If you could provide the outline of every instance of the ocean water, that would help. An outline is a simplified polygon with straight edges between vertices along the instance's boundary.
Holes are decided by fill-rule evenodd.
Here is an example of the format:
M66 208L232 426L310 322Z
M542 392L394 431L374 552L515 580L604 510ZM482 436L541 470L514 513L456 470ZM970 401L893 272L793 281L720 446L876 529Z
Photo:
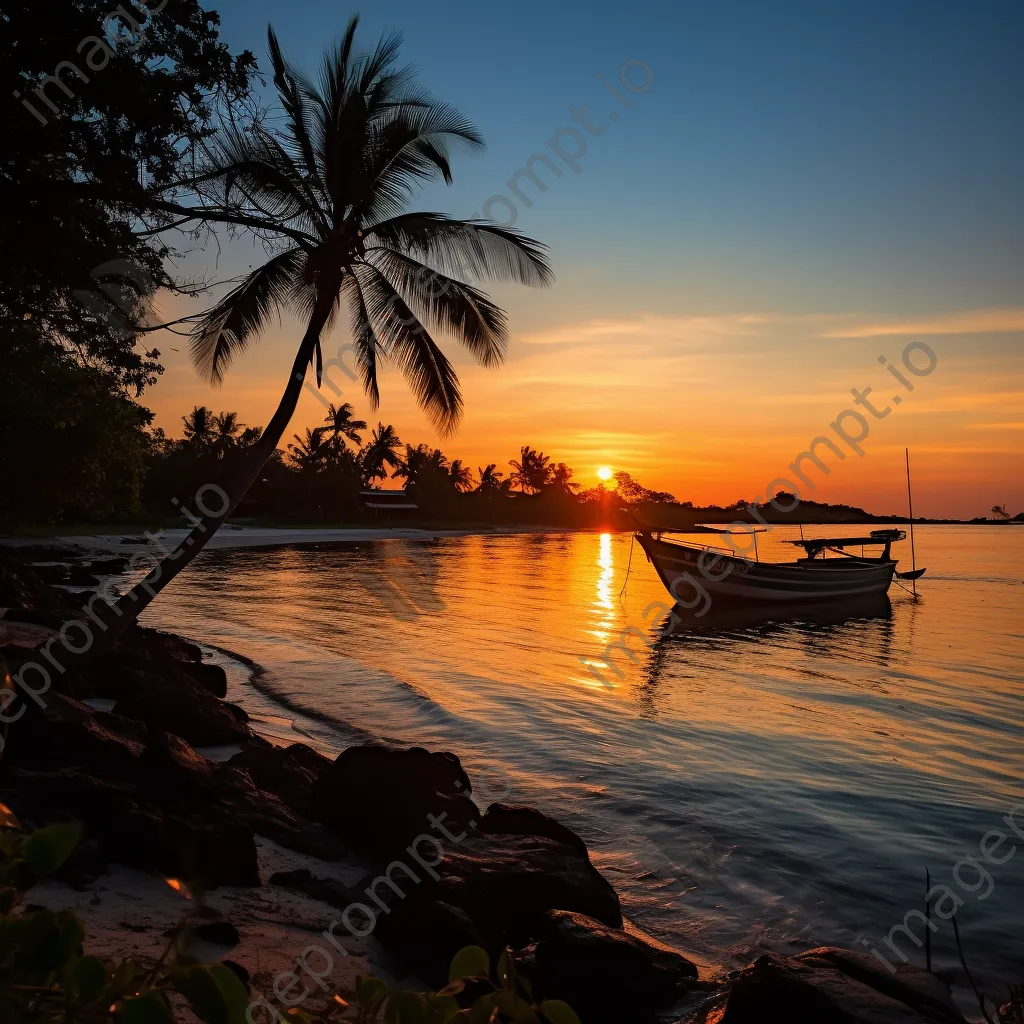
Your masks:
M765 948L788 953L828 942L872 950L892 963L923 963L923 948L893 928L924 903L924 869L948 888L942 910L957 903L967 963L985 984L1024 980L1024 528L936 526L917 530L917 564L928 566L916 601L896 586L880 608L779 622L712 611L663 635L669 597L630 534L567 533L473 536L422 542L386 541L331 548L218 551L202 555L149 609L144 620L237 653L261 666L252 683L233 692L268 729L296 728L329 754L368 737L456 751L469 769L478 793L536 805L578 830L622 898L625 911L645 929L714 963L733 967ZM937 966L958 972L951 928L942 920L931 941ZM779 559L794 531L781 528L760 539L760 558ZM909 544L893 549L909 569Z

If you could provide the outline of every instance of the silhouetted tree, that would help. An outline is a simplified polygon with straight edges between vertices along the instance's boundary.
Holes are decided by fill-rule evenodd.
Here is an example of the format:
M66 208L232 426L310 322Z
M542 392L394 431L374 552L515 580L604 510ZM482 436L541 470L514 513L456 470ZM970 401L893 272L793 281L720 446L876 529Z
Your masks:
M543 286L553 278L544 247L512 230L486 222L457 220L438 213L409 213L404 208L416 185L438 179L451 182L449 155L452 147L482 148L480 134L462 114L413 88L410 72L396 68L399 38L384 38L372 52L354 52L357 19L352 19L340 45L327 54L318 87L285 60L272 28L269 43L277 95L284 114L280 133L258 120L244 127L231 125L209 144L211 158L192 182L195 202L168 199L155 207L187 224L225 223L251 230L279 249L204 315L194 330L191 350L194 363L210 380L220 381L232 359L258 338L273 312L286 305L308 318L278 408L241 467L222 485L228 499L216 515L204 515L185 540L104 615L108 628L89 656L104 650L199 552L242 499L279 442L295 410L309 365L322 366L321 340L342 301L348 308L357 364L372 405L378 404L377 359L384 355L404 373L416 397L439 430L450 432L460 420L462 401L455 372L427 329L451 333L485 366L500 364L508 342L505 313L461 276L509 280Z

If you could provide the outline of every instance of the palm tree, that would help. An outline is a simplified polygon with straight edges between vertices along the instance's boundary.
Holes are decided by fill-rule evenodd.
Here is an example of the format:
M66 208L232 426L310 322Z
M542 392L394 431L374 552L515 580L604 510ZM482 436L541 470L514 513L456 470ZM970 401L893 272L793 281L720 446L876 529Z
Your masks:
M417 186L440 179L451 184L450 154L459 147L478 152L484 146L478 131L460 112L415 88L411 71L396 66L400 38L383 37L371 52L353 49L358 18L351 19L341 43L325 55L317 85L285 60L272 28L268 31L270 56L283 119L240 127L231 122L210 144L208 165L168 199L151 192L150 208L174 220L175 225L223 223L251 231L277 251L200 318L193 331L191 353L194 364L211 382L221 382L230 362L258 338L274 313L287 306L307 319L278 407L263 433L222 486L223 502L213 502L180 545L156 564L147 577L102 613L104 632L87 656L94 657L109 647L163 587L195 557L238 504L274 452L294 412L310 365L315 365L318 383L322 373L322 339L346 305L357 366L373 409L379 402L378 367L385 362L402 371L424 411L442 434L454 431L463 410L457 374L432 335L438 331L452 336L486 367L500 365L508 344L506 313L465 278L505 280L543 287L554 278L543 245L513 230L480 220L459 220L437 212L411 212L406 208ZM183 187L195 201L177 202Z
M550 458L542 453L527 446L522 446L519 460L510 460L509 465L513 468L513 472L510 476L513 486L518 486L523 493L536 494L549 482L553 471L549 464Z
M457 459L451 462L448 468L448 475L456 490L465 492L473 489L474 485L471 469L467 466L463 466L462 461Z
M550 482L568 493L572 493L580 489L580 484L571 480L575 472L565 462L559 462L550 472Z
M343 446L346 438L358 447L362 444L362 438L359 431L366 430L368 425L366 421L353 419L354 409L351 403L345 402L340 407L330 404L325 421L332 432L333 439Z
M198 406L193 408L191 413L182 418L184 426L183 432L185 444L199 453L207 452L212 446L215 438L214 416L206 406Z
M477 488L477 493L482 493L491 494L499 491L502 485L503 472L496 470L496 464L492 463L484 467L478 467L479 479L479 484Z
M367 445L362 452L361 459L363 478L367 484L378 478L383 480L387 475L387 469L400 470L403 464L398 452L402 445L400 440L392 425L385 426L379 421Z
M263 432L262 427L247 427L241 431L237 443L239 448L246 448L255 444L260 438Z
M312 430L306 429L304 439L298 435L294 435L295 444L288 444L289 459L300 471L319 472L329 466L332 447L331 440L325 437L327 429L322 427Z
M223 412L213 417L213 447L217 454L222 457L238 445L238 436L245 425L238 421L238 414L234 412Z

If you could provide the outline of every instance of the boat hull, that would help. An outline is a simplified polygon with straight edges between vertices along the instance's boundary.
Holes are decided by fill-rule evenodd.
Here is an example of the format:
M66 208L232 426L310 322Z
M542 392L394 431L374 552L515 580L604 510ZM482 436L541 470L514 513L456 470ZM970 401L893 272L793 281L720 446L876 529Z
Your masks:
M637 538L670 593L684 607L697 608L704 600L777 605L784 604L812 604L819 601L838 601L885 594L890 586L897 564L893 561L848 558L822 559L803 559L790 563L770 563L750 561L737 557L675 543L640 534Z

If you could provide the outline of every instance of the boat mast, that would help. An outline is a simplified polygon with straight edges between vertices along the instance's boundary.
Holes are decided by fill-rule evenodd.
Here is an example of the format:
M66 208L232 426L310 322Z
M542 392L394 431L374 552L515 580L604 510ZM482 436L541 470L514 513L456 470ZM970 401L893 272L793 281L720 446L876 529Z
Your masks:
M909 459L909 448L905 448L908 497L910 535L912 554L912 568L916 573L916 559L914 539L914 529L911 482ZM912 582L914 596L916 597L916 577Z

